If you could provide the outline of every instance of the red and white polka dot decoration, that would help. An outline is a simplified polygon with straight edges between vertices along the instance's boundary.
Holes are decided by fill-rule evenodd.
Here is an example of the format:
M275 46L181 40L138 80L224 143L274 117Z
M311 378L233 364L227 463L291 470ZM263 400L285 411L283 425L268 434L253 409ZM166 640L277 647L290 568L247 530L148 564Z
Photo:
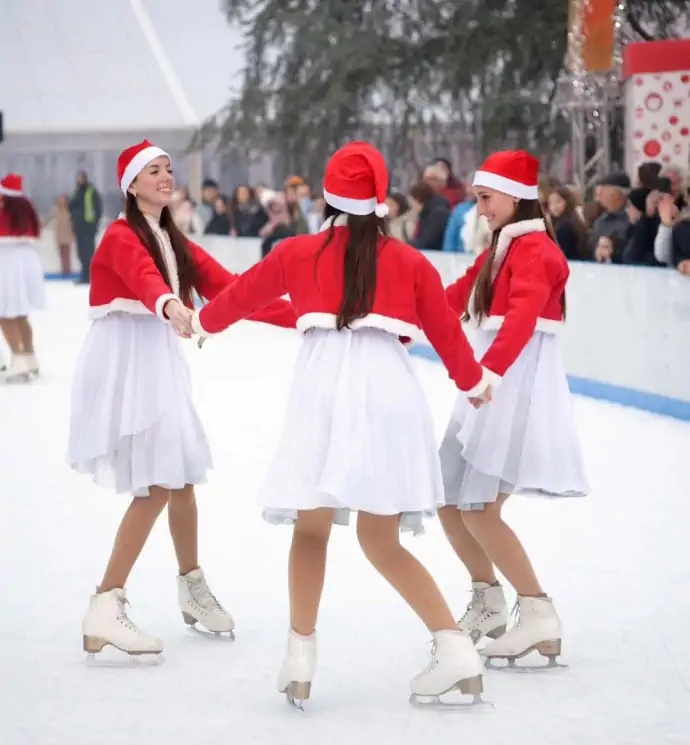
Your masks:
M673 163L685 167L690 164L690 70L686 71L635 75L628 85L626 106L633 115L628 117L628 123L634 122L632 130L627 132L628 144L634 156L632 165L636 169L640 163L650 160L654 160L667 164Z

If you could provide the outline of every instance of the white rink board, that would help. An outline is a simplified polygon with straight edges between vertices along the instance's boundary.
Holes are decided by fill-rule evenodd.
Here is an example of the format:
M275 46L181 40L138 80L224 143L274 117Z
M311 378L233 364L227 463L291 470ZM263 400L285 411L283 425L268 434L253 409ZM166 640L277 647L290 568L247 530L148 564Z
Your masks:
M582 263L572 263L567 295L568 317L562 336L565 362L573 391L690 420L690 280L671 270ZM244 271L260 258L260 240L204 236L195 239L229 269L236 272ZM462 274L472 258L466 255L428 252L427 256L437 268L446 284ZM57 271L57 256L51 234L46 231L39 247L47 274ZM425 348L423 343L415 351L423 356L433 356L431 349Z

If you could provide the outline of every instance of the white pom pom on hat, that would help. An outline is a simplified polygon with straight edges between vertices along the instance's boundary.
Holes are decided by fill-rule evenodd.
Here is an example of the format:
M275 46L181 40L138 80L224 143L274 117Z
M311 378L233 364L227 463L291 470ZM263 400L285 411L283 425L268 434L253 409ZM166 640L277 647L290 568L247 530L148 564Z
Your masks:
M355 141L343 146L331 157L326 166L323 188L324 198L329 205L348 214L365 216L373 213L381 219L390 213L386 201L388 189L388 171L382 154L370 144L362 141Z

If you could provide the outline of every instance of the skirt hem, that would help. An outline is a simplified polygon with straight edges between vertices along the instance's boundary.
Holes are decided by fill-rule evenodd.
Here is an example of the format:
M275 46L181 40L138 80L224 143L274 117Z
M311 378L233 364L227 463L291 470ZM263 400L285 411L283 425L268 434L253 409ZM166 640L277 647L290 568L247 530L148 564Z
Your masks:
M262 513L262 518L271 525L294 525L297 519L298 510L307 511L326 508L335 510L333 524L347 527L350 523L351 513L360 511L372 514L367 510L358 510L354 508L336 508L329 506L317 506L302 508L265 508ZM401 533L412 533L414 537L424 536L426 532L423 522L424 518L430 519L436 516L436 510L427 511L392 513L388 516L400 515L399 528Z

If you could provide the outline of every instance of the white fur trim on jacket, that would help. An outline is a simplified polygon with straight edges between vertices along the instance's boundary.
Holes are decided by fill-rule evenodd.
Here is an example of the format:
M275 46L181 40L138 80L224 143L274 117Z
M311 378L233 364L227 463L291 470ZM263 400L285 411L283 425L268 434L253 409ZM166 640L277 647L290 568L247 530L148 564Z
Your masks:
M493 388L497 388L501 381L501 377L494 372L482 366L482 379L474 387L467 391L464 391L468 397L480 397L485 391L490 384Z
M35 244L38 240L37 238L30 236L0 236L0 245L5 244L27 244L31 245Z
M538 218L509 224L502 228L498 237L496 250L492 264L492 280L495 278L504 260L510 245L514 239L535 232L546 232L546 226L543 218Z
M115 298L106 305L94 306L90 307L88 315L91 320L95 320L106 317L109 314L115 312L122 312L133 315L144 315L152 313L141 301L133 299L123 298ZM156 302L156 315L165 322L169 324L169 320L163 314L163 307L166 302L171 299L179 299L176 295L169 293L160 296Z
M200 318L200 311L195 311L192 317L191 322L192 329L195 335L205 338L214 335L204 329L201 323Z
M539 317L537 321L535 330L537 331L556 335L560 333L564 326L563 321L543 318ZM493 315L483 318L478 327L482 330L497 330L502 326L505 319L504 316Z
M179 282L178 269L175 256L169 236L160 226L158 220L147 214L144 215L150 227L160 246L163 260L166 268L171 285L171 289L174 294L179 297L180 289Z
M105 305L95 306L89 307L89 318L92 320L103 318L113 312L122 312L134 315L141 315L150 314L149 309L139 300L123 298L116 298Z
M348 215L343 213L335 217L330 217L325 220L319 229L319 232L324 232L330 228L332 224L335 227L346 227L348 220Z
M166 303L170 300L176 300L179 302L181 302L180 298L176 295L171 293L167 293L160 296L157 300L155 306L156 315L163 321L166 323L170 322L164 313L164 307Z
M379 329L398 336L415 337L419 335L420 329L413 324L394 318L371 313L364 317L357 319L350 324L350 328L354 330L365 328ZM297 329L303 333L311 328L336 329L337 314L314 312L302 315L297 321Z
M492 261L491 270L492 283L494 281L507 253L509 247L514 239L530 233L546 231L545 221L541 218L538 218L509 224L502 228L499 234L495 253ZM471 316L473 313L475 289L473 285L468 301L467 307Z

